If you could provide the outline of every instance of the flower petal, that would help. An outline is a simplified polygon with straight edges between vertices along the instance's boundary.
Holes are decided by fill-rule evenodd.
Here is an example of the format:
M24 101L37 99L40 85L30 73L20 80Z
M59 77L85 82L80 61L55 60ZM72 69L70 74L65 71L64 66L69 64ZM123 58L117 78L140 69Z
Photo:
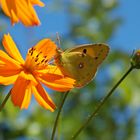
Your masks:
M25 91L24 99L23 100L21 108L22 110L23 108L27 109L30 103L31 97L31 88L29 87L27 87Z
M29 105L31 97L31 82L29 80L25 79L25 74L22 72L21 72L14 85L11 91L11 97L12 101L16 107L17 106L20 107L22 110L23 108L27 109Z
M48 87L54 90L64 92L64 91L68 91L72 89L73 87L74 89L74 86L75 80L72 79L68 77L61 77L57 75L51 74L47 74L42 76L39 78L40 81Z
M55 105L48 94L40 84L39 83L36 87L34 86L32 87L32 91L36 99L39 103L40 105L47 109L48 109L53 112L56 107Z
M11 23L13 24L18 22L19 20L16 13L17 13L16 2L16 0L11 0L13 1L9 0L1 0L1 6L4 12L7 16L11 18Z
M39 0L31 0L31 2L33 5L37 5L41 7L43 7L45 4Z
M4 12L7 16L10 16L11 15L10 10L11 9L17 9L15 7L15 3L14 5L15 1L13 0L14 1L8 0L2 0L1 1L0 0L1 6Z
M10 76L18 74L22 69L22 66L21 68L20 63L10 57L4 52L1 50L0 51L0 76Z
M30 1L28 0L19 0L21 1L17 0L16 2L17 8L17 13L18 17L22 23L26 26L30 26L39 25L40 23L39 19Z
M27 67L33 72L36 70L39 70L46 69L47 65L48 67L48 62L53 58L56 52L56 46L54 42L53 42L49 39L44 39L42 40L33 47L28 50L28 54L27 54L24 66Z
M10 15L11 20L11 24L14 25L14 24L19 22L19 18L18 17L12 8Z
M13 40L11 36L10 35L10 34L5 35L7 34L5 34L2 41L4 47L8 54L13 58L21 63L24 63L24 61L19 51L16 46L16 45Z
M52 60L52 56L53 58L56 53L56 50L57 46L56 45L52 40L48 39L43 39L33 47L39 52L42 52L45 57L49 62L51 58Z
M12 24L17 23L19 21L20 21L26 26L30 26L39 25L40 23L40 22L36 13L33 7L33 5L31 1L32 0L11 0L13 1L9 0L1 0L1 6L6 15L10 17L11 19ZM42 5L44 4L39 1L38 1L33 4L39 4L37 5L44 6Z
M34 74L39 74L40 75L48 73L53 74L51 73L59 75L64 77L62 73L59 68L59 67L52 65L47 65L46 69L44 69L33 71L36 73Z
M0 76L0 84L7 85L9 85L15 83L16 79L17 79L18 75L12 75L14 76L3 77L5 76Z
M64 75L62 75L59 69L57 68L59 67L54 66L50 66L50 64L47 68L48 71L37 71L37 77L39 80L40 81L48 87L54 90L59 91L68 91L72 89L73 87L74 89L74 86L75 80L71 78L67 77L64 77Z

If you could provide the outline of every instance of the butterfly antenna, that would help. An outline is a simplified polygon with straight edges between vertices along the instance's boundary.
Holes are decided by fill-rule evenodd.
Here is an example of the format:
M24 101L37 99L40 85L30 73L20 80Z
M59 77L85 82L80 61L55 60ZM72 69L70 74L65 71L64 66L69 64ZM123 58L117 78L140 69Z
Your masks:
M56 32L56 38L59 49L61 44L61 43L59 34L60 33Z

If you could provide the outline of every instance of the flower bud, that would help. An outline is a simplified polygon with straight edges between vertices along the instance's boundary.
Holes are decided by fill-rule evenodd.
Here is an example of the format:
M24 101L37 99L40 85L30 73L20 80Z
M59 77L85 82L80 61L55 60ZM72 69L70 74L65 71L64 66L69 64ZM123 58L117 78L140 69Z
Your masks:
M140 50L137 50L134 54L131 60L131 64L134 68L139 69L140 69Z

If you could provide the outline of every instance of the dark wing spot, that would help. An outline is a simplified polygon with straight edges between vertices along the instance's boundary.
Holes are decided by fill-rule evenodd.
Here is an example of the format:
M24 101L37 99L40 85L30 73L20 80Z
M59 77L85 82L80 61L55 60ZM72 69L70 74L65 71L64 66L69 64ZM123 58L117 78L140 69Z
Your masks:
M86 54L87 53L87 49L83 49L83 53Z
M98 44L98 46L102 46L102 44Z
M86 56L87 50L88 49L83 49L83 51L81 55L82 57Z

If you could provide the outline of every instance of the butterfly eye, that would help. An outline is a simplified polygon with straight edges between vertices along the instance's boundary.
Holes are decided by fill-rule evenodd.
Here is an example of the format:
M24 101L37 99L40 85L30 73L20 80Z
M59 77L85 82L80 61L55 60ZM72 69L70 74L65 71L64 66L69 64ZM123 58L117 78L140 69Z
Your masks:
M85 55L87 53L87 49L84 49L83 52Z

